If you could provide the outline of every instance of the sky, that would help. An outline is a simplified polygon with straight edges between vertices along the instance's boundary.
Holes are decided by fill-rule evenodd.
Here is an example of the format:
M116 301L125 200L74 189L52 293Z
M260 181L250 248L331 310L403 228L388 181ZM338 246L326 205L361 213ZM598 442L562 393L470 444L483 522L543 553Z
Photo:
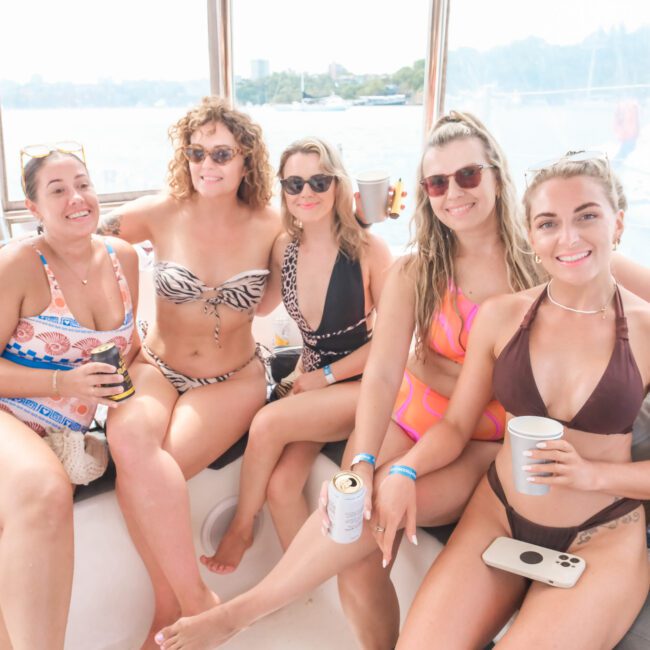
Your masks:
M92 82L109 78L115 81L148 79L169 80L203 79L208 77L207 38L207 0L56 0L6 0L0 7L0 79L27 82L34 74L49 82L61 81ZM335 61L356 74L392 72L425 56L429 0L233 0L233 57L236 75L249 78L252 59L268 59L271 72L289 69L308 72L326 72L328 64ZM621 25L631 30L650 23L650 2L644 0L451 0L449 49L465 46L483 50L534 35L556 44L576 43L597 29Z

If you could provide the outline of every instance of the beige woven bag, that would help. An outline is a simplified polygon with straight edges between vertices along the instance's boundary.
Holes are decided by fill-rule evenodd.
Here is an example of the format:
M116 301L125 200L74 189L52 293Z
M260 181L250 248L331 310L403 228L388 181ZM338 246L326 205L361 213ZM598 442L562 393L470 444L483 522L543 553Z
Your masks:
M80 485L85 485L103 475L107 467L108 461L108 455L106 443L91 433L74 432L67 429L49 429L44 439L59 459L73 484Z

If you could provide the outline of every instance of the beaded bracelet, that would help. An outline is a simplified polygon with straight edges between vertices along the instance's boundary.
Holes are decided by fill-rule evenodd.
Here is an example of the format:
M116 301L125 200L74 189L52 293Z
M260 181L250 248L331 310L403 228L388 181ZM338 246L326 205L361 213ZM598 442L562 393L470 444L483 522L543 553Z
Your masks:
M389 475L393 474L397 474L402 475L411 479L415 481L417 477L417 471L411 467L404 465L400 465L396 464L392 465L389 471Z
M355 465L360 462L365 462L370 464L374 468L376 463L376 459L374 455L367 453L360 453L355 455L350 466L351 468Z

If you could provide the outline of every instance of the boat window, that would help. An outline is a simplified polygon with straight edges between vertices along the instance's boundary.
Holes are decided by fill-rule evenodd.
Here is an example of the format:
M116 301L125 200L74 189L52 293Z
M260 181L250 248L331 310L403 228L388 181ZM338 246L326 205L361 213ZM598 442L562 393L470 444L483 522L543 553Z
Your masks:
M159 189L163 185L171 150L166 134L168 128L182 113L183 109L210 92L207 15L204 2L162 3L156 0L115 0L99 5L82 0L34 1L6 3L0 9L0 59L3 63L0 79L0 91L8 199L10 208L21 207L23 198L20 177L20 148L29 144L75 140L83 143L94 184L100 195Z
M485 121L504 147L520 192L525 188L524 170L537 162L559 156L569 150L594 150L606 152L613 168L621 177L629 202L621 251L647 265L650 240L650 75L647 63L650 58L650 6L637 0L622 0L617 3L591 0L548 0L543 3L529 3L518 0L495 0L486 3L473 0L452 0L449 25L445 109L460 108L473 111Z
M284 148L296 139L310 135L320 136L340 148L347 170L352 176L360 172L383 170L389 173L393 182L401 177L409 194L407 209L398 221L389 220L372 228L396 250L402 250L408 239L408 219L412 209L417 166L423 141L422 95L430 2L426 0L408 0L398 4L368 0L330 0L316 12L300 0L261 2L257 0L238 0L233 3L232 37L236 103L262 125L275 167Z

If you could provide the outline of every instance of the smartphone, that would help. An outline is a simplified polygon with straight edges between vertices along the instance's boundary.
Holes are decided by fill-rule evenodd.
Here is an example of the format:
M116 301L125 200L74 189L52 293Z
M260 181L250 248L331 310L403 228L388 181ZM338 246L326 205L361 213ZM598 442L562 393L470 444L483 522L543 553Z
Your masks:
M586 563L583 558L569 553L557 551L507 537L497 537L483 553L482 558L487 565L551 585L556 587L567 588L574 586L586 568Z

